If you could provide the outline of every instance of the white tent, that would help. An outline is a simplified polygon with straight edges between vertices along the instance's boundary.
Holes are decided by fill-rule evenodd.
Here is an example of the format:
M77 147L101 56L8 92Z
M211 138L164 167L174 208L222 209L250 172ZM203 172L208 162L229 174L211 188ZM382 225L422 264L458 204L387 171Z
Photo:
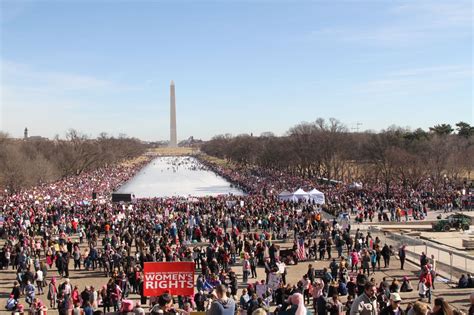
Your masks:
M308 193L303 190L304 189L299 188L298 190L293 193L293 196L297 198L299 200L303 200L307 201L309 198L310 197Z
M309 192L308 191L309 196L309 200L316 203L317 204L324 204L325 202L325 198L324 193L316 189L314 189Z
M297 197L296 199L291 192L287 191L283 191L278 195L278 199L281 201L297 201Z

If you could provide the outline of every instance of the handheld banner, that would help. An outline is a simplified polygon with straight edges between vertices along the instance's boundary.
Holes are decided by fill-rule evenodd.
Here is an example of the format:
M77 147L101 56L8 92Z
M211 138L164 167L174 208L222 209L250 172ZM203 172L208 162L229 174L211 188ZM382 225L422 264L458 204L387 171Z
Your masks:
M174 295L179 295L192 296L194 293L194 262L146 262L144 265L144 295L149 297L158 296L164 293L168 293Z

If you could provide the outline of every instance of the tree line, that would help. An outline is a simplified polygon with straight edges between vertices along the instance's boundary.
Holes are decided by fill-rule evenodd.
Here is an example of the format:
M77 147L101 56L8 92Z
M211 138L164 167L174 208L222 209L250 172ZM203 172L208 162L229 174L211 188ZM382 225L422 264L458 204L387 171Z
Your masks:
M21 189L56 180L70 176L79 175L87 171L93 170L139 156L145 152L146 147L140 140L122 135L117 138L102 132L97 138L93 139L71 128L66 134L65 139L60 139L57 135L54 140L43 139L27 140L14 139L5 134L0 132L0 188L6 189L8 193L13 193Z
M454 127L448 124L437 125L426 131L420 128L414 130L393 126L377 133L368 131L359 133L349 132L348 128L338 120L333 118L327 120L319 118L312 122L303 122L292 127L282 136L276 136L270 132L266 132L257 137L245 134L234 136L228 134L215 136L200 147L203 152L244 166L261 168L311 179L333 179L347 182L360 181L366 184L384 185L387 195L396 183L407 189L418 189L428 178L436 191L446 185L447 181L461 182L471 177L471 173L474 168L474 128L467 123L460 122Z

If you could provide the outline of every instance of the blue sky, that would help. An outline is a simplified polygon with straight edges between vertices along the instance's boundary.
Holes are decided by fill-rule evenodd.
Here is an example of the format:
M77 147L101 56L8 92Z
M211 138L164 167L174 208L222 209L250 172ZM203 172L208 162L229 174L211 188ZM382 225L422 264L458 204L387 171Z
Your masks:
M473 122L472 39L472 1L337 1L179 1L93 1L83 0L61 1L0 1L1 130L19 138L27 125L31 135L53 136L74 128L94 137L103 131L115 135L122 133L145 140L169 139L169 82L175 80L177 97L178 139L193 137L207 139L217 134L261 133L269 130L280 135L299 122L332 117L338 118L350 128L361 122L361 129L379 130L392 125L427 128L439 123Z

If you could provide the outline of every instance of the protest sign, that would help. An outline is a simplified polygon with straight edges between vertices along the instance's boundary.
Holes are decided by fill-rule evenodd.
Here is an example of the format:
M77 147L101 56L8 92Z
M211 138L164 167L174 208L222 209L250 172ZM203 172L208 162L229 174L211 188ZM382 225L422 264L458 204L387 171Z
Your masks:
M256 287L256 292L257 296L262 298L266 291L266 287L268 287L264 284L257 284Z
M268 287L274 290L278 289L281 281L281 274L273 273L271 273L270 272L269 277Z
M144 264L144 296L157 296L166 292L175 295L185 295L189 296L194 294L194 262L148 262Z

